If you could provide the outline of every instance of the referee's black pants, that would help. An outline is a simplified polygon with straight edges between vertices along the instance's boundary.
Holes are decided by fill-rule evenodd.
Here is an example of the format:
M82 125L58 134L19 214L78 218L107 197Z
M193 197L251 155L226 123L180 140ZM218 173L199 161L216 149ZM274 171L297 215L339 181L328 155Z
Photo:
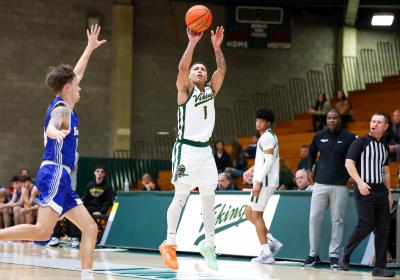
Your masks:
M375 235L375 253L376 255L375 268L385 268L387 260L387 245L390 223L390 212L388 198L388 190L384 184L369 184L371 187L370 194L366 196L361 195L357 187L354 194L358 216L358 222L344 249L344 255L349 257L362 240L366 237L373 231Z

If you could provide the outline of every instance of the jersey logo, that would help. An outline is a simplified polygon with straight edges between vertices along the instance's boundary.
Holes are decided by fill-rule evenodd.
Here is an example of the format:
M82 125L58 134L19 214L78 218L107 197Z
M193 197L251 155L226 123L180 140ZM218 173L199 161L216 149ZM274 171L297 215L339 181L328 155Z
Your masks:
M330 141L327 139L321 139L319 140L323 143Z
M175 181L178 178L185 177L183 176L188 176L188 174L185 174L186 168L183 164L182 164L178 165L178 166L175 173Z
M72 135L77 136L79 135L79 131L76 126L75 128L74 126L74 130L73 128L74 132L74 134Z
M344 142L342 140L338 140L337 143L340 144Z
M207 93L205 92L201 92L199 95L195 96L194 95L195 101L195 105L193 106L197 107L197 106L207 102L210 100L211 100L215 97L214 96L212 92Z

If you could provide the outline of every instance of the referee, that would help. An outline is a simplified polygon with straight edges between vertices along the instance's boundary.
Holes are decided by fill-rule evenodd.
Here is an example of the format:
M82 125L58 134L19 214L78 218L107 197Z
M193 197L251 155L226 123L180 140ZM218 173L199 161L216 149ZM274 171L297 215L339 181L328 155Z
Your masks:
M358 188L355 188L354 194L358 215L358 222L345 247L341 251L339 261L339 265L342 270L349 270L349 263L351 254L362 240L366 237L373 231L375 235L375 246L376 260L372 275L386 277L393 277L395 272L386 268L386 257L390 220L390 209L393 203L390 188L390 176L388 164L389 162L389 152L388 145L381 140L388 127L388 117L382 113L376 113L371 117L370 128L370 133L363 137L356 139L351 145L348 151L346 161L346 167L350 176L354 179L357 184Z

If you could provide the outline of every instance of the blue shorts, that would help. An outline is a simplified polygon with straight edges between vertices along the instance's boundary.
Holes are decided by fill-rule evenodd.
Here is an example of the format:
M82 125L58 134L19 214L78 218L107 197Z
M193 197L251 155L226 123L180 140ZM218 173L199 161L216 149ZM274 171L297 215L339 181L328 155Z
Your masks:
M82 204L82 202L78 195L74 192L72 188L70 176L66 169L59 165L49 164L42 166L38 172L36 179L36 185L39 192L39 196L34 201L41 206L50 206L54 210L61 216L63 215L68 211L80 204Z

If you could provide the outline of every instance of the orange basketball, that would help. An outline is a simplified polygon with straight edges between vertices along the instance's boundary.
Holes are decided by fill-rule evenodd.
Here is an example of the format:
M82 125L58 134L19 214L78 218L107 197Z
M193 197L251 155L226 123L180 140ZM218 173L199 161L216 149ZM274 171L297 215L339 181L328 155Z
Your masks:
M200 5L195 5L188 10L185 17L185 21L188 28L196 32L202 32L206 30L211 26L212 20L212 15L210 11L206 6Z

